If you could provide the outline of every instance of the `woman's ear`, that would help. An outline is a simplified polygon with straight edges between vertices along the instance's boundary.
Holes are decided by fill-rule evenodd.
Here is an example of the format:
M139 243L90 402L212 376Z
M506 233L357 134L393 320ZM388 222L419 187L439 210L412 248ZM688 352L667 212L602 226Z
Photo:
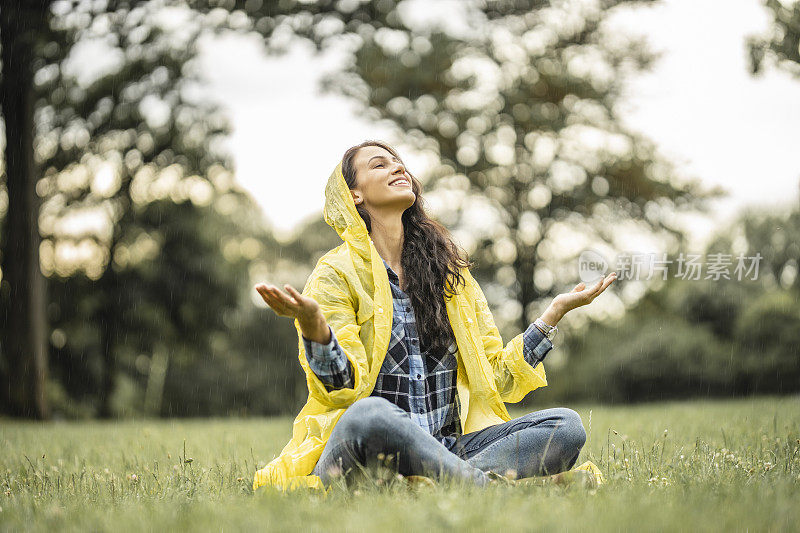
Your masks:
M356 191L352 189L350 191L353 198L354 204L358 205L363 201L360 194Z

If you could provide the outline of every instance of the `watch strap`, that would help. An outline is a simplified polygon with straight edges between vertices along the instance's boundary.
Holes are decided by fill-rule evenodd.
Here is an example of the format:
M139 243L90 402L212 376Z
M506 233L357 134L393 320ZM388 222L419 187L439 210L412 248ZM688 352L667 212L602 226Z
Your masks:
M558 330L557 326L551 326L545 323L541 318L537 318L534 322L534 325L542 331L548 339L552 339L554 337Z

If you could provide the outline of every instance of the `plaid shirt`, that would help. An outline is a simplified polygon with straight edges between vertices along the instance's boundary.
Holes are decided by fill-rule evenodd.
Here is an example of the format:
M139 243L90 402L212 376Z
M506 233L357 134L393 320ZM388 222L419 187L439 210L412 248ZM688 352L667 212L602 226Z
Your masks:
M448 352L441 355L422 353L414 313L410 298L400 289L398 276L384 260L393 296L393 326L388 350L371 395L385 398L408 412L415 422L448 447L455 441L455 437L461 433L459 408L456 385L457 361L457 345L452 343ZM303 338L307 360L311 369L329 390L353 387L352 368L331 329L331 341L325 345ZM533 366L542 361L553 345L537 327L531 324L523 335L523 354L526 361Z

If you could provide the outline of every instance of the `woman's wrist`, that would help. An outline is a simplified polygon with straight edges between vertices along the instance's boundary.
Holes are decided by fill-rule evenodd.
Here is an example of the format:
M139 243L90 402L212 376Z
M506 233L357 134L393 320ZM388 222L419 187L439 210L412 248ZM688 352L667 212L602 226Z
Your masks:
M539 318L546 324L550 326L556 326L559 321L564 317L565 311L560 307L551 303L545 311Z
M322 344L328 344L331 340L330 329L324 317L321 314L307 322L302 322L298 320L302 334L306 339Z

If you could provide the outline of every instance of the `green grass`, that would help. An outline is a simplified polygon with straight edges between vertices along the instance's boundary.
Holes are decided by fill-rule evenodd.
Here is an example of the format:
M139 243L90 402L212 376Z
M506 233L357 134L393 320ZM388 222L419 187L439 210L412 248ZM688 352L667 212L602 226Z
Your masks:
M667 403L625 407L591 406L578 407L590 437L578 461L592 460L603 470L608 483L593 491L556 487L493 487L483 491L442 486L411 493L398 487L362 489L355 493L333 492L326 497L301 493L282 495L271 492L251 493L253 472L276 454L288 438L291 421L287 419L24 423L0 420L0 530L164 530L177 529L230 530L255 529L368 530L383 531L418 528L458 528L467 530L548 528L586 530L723 530L790 531L800 527L800 400L796 397L730 401Z

